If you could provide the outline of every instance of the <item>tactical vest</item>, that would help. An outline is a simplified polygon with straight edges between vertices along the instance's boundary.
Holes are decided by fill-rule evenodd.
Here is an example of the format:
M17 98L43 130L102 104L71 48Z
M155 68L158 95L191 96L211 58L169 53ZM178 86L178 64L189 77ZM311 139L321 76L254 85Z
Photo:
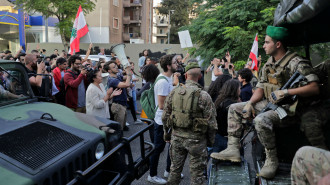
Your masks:
M207 129L207 120L203 119L202 110L198 106L198 100L201 92L201 88L191 86L187 87L186 85L180 84L180 86L174 89L174 92L172 100L172 114L170 115L170 119L173 125L173 128L190 129L196 132L205 133Z
M264 87L264 94L267 100L269 100L270 93L278 89L284 85L290 78L290 72L284 69L287 65L293 58L297 56L298 55L294 52L295 53L290 53L285 56L285 58L283 58L279 64L272 64L272 58L269 58L267 62L262 70L263 76L263 78L267 78L262 80L265 82L263 83ZM272 65L276 65L274 66L272 68Z

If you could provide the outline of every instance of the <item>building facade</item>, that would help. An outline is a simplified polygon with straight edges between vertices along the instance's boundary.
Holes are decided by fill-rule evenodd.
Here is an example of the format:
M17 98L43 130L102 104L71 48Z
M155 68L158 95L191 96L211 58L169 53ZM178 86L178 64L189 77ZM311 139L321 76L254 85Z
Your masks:
M95 43L147 43L151 42L152 34L153 33L149 31L152 29L152 13L153 0L99 0L95 2L96 6L94 10L84 17L86 17L86 21L89 27L92 42ZM80 42L87 43L89 42L89 38L83 37Z
M157 9L160 5L158 4L157 6L153 8L153 14L154 18L153 27L153 43L164 44L168 43L168 32L170 27L168 14L166 15L160 14L158 9Z

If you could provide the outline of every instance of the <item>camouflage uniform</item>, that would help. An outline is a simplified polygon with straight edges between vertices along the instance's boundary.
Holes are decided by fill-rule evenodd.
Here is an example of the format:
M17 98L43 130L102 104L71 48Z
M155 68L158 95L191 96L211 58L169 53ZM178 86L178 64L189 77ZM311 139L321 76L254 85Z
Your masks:
M329 174L330 172L330 152L322 149L307 146L301 148L297 151L292 163L291 174L292 185L308 185L306 184L316 185L321 178Z
M171 139L170 154L171 160L172 162L170 170L170 175L167 184L179 184L181 179L181 172L188 153L190 157L190 161L191 185L198 185L205 184L207 179L203 176L203 172L207 165L207 146L212 146L214 141L217 128L216 116L216 112L215 107L209 94L205 91L200 92L197 104L198 106L198 110L201 114L207 124L206 130L202 133L193 131L193 126L188 129L179 128L175 126L175 122L172 122L171 115L173 111L172 108L172 102L175 91L175 88L166 99L163 113L162 118L164 125L164 137L167 138L169 129L172 128ZM186 88L201 88L201 86L196 82L190 80L186 80ZM172 127L172 123L174 126Z
M293 57L286 66L282 69L280 65L284 58L291 53L288 51L285 56L276 62L272 56L264 66L262 70L262 74L256 87L263 89L266 99L270 96L270 93L284 85L297 70L306 77L307 81L300 84L302 86L310 82L319 81L318 77L313 72L313 70L309 61L305 60L298 56ZM317 112L306 111L308 112L301 113L302 109L307 107L311 102L312 98L301 98L300 96L298 104L293 106L287 105L282 106L290 116L282 120L281 120L276 112L272 110L259 114L258 113L265 107L269 100L262 100L254 105L255 110L257 115L254 119L255 127L260 141L266 149L271 149L275 148L275 134L273 130L273 126L282 126L299 122L296 116L296 109L300 113L298 117L306 117L306 114L313 115ZM242 111L247 102L230 105L228 119L228 136L240 137L242 132ZM320 121L307 122L306 120L302 119L302 130L309 131L305 128L308 124L318 136L322 135L321 129L324 122L320 120ZM314 139L309 137L316 134L305 134L309 141ZM273 80L275 80L277 84L275 86ZM318 116L312 116L316 119ZM324 138L322 138L323 142Z

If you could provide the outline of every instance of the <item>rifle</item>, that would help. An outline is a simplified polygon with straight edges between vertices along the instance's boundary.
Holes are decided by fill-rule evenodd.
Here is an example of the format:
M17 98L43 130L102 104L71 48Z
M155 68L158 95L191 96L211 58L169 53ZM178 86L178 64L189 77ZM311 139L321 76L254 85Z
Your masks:
M285 118L288 114L287 115L286 111L280 106L286 103L292 103L296 101L298 97L296 96L298 95L295 95L287 97L278 104L274 104L270 102L258 113L260 114L266 112L270 110L274 110L279 116L280 120L281 119ZM304 76L297 71L292 75L292 77L280 88L276 90L282 90L291 88L295 87L295 85L302 81L306 79L305 76ZM254 129L254 121L251 123L247 125L251 125L251 126L247 133L244 135L240 141L241 142L245 139L248 134ZM273 92L272 91L271 96L275 96Z
M296 96L298 95L294 95L286 98L282 101L277 104L274 104L270 102L263 108L259 114L265 112L269 110L273 110L276 111L280 118L281 119L285 118L287 115L286 111L280 106L286 103L292 103L296 101L298 97ZM288 89L295 87L296 85L297 84L306 79L305 76L296 71L292 76L281 88L277 89L277 90L281 90ZM273 91L270 95L274 97L275 95Z

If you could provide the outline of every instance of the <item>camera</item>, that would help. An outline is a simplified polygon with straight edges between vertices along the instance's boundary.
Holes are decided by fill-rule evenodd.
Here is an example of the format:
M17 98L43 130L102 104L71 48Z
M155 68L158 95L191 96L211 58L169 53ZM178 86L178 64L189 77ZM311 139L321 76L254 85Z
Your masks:
M43 60L43 56L39 55L35 56L37 57L37 63L40 64Z
M90 67L90 64L86 64L83 66L84 67L82 68L87 70L87 72L91 72L93 69L94 68Z

